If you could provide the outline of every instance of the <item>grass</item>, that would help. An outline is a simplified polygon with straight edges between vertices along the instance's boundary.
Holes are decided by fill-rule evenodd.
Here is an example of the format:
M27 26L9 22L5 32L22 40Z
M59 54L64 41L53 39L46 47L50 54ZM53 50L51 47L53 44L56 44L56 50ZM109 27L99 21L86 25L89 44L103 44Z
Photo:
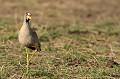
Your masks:
M35 1L26 0L23 3L23 0L19 1L13 0L5 0L7 1L0 0L2 2L0 6L1 6L0 11L0 79L84 79L82 78L89 79L109 79L109 78L113 79L120 78L120 65L115 65L113 62L120 64L120 40L119 17L117 8L119 7L119 1L115 0L110 2L110 1L105 0L104 3L101 3L101 0L95 1L97 0L87 1L81 0L71 1L73 0L68 1L60 0L56 1L54 0L50 1L46 0L47 1L41 0L33 0ZM30 62L30 70L27 76L24 74L26 70L26 56L24 47L21 47L18 41L18 36L19 30L22 24L23 16L26 11L30 11L33 15L31 24L33 28L38 34L42 47L42 52L37 52L33 58ZM110 60L114 61L110 63L107 62ZM28 5L34 5L31 7ZM5 11L4 8L8 8ZM98 15L95 13L99 13ZM99 12L98 10L99 7ZM114 9L114 14L113 12Z

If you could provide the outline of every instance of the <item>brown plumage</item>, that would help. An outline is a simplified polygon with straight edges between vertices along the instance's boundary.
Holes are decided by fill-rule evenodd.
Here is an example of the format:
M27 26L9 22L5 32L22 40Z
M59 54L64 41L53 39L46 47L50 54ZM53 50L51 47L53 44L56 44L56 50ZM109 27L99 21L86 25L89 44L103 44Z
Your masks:
M40 50L41 50L41 47L40 42L36 33L31 27L30 25L31 13L27 13L24 15L24 19L23 24L20 30L19 35L19 41L21 44L22 45L27 47L33 50L37 50L35 49Z

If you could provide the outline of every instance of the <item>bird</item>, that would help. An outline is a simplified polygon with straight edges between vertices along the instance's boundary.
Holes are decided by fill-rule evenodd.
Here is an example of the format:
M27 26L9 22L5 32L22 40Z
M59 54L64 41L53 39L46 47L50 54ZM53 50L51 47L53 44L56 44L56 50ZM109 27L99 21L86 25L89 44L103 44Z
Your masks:
M18 36L20 44L25 47L26 51L26 58L27 56L26 61L27 63L26 68L27 66L26 70L27 68L26 73L28 73L29 62L33 56L37 51L41 51L41 46L37 33L31 28L30 21L32 18L31 16L33 15L29 12L26 12L24 16L23 24L19 32L19 35ZM33 54L32 55L30 59L29 56L28 49L29 49L33 50Z

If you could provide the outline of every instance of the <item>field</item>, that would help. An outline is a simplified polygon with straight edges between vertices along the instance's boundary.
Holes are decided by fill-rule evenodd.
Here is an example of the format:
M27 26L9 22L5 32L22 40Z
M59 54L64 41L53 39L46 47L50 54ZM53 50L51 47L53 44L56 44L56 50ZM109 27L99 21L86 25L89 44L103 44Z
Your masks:
M119 79L120 77L120 20L120 0L0 0L0 79ZM23 22L23 17L26 12L31 12L32 14L31 27L36 31L41 42L42 48L42 52L37 52L33 58L30 62L29 72L27 76L25 73L26 69L26 55L24 47L21 46L18 40L18 34Z

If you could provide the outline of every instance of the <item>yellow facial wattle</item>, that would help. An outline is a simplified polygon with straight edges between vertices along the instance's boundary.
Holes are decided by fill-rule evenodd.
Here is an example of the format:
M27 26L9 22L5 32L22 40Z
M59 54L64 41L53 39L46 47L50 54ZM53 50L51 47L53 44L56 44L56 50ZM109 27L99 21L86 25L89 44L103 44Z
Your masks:
M32 19L31 16L27 15L27 20L31 20Z

